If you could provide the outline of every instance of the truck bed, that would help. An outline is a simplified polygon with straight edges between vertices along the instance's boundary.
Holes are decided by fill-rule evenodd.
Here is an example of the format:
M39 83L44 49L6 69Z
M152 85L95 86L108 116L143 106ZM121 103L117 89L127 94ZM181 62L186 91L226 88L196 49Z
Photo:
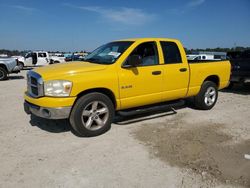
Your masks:
M230 62L226 60L221 61L206 61L208 60L200 61L196 61L190 60L192 61L188 61L190 70L190 75L189 88L187 96L192 96L196 95L199 91L202 84L207 77L207 75L212 75L210 76L215 78L214 79L218 78L218 89L221 89L225 87L229 84L228 81L230 76L231 68Z

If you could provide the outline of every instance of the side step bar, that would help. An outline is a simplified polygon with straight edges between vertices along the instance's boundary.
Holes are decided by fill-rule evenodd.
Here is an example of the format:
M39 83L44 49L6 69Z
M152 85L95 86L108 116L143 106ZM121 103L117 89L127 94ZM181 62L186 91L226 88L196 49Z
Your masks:
M154 105L146 106L143 107L130 109L126 110L118 111L117 114L121 116L132 116L147 113L157 111L161 111L168 110L172 109L173 111L173 108L183 106L185 104L184 100L177 100L179 101L174 101L162 103Z

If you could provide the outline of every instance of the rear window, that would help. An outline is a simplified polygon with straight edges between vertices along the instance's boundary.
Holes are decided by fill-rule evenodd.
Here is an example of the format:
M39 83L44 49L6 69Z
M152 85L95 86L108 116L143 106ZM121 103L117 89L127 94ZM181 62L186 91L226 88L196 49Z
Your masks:
M168 42L162 41L160 43L163 51L164 59L164 63L167 64L171 64L182 63L181 55L178 47L176 43L172 42Z

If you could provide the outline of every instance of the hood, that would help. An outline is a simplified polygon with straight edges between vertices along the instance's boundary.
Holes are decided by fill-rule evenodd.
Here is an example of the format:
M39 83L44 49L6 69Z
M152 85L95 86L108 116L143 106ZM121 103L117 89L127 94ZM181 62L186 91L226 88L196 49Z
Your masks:
M11 63L16 62L16 59L14 58L0 58L0 61L5 63L8 64L6 63Z
M7 68L8 71L11 72L17 64L17 63L16 59L12 58L0 58L0 64L4 64Z
M36 68L34 71L41 75L44 80L55 79L62 79L66 76L69 76L78 74L86 72L97 71L99 71L104 69L108 66L106 65L97 64L86 62L81 62L70 62L62 63L51 65L43 66L45 67Z

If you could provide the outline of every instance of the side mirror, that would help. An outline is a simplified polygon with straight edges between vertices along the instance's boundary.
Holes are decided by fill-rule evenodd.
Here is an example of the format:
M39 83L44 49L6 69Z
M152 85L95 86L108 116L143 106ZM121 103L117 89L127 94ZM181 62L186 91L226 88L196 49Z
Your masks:
M135 67L140 64L142 60L141 57L142 56L136 55L132 55L128 57L126 62L124 66L122 67L126 68Z

